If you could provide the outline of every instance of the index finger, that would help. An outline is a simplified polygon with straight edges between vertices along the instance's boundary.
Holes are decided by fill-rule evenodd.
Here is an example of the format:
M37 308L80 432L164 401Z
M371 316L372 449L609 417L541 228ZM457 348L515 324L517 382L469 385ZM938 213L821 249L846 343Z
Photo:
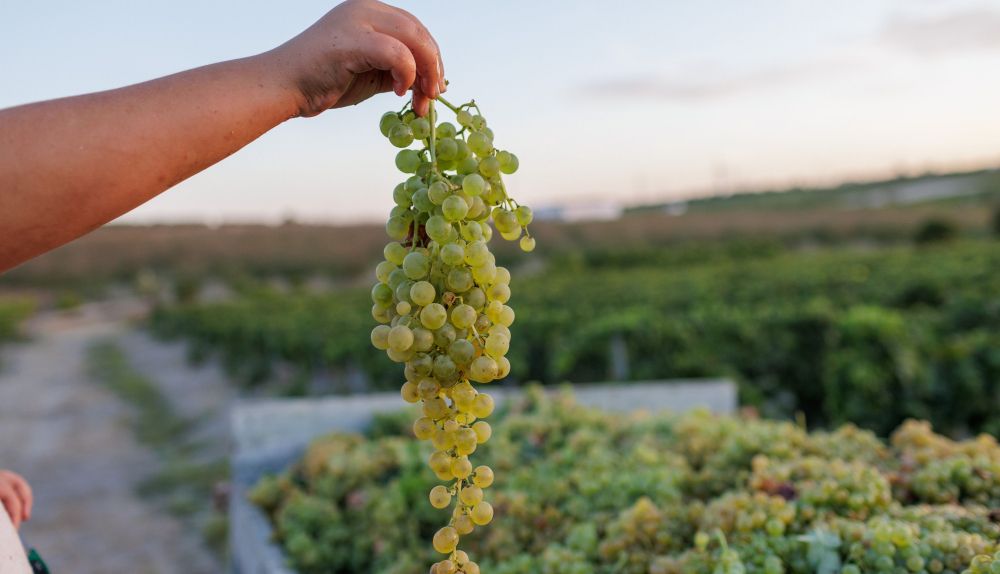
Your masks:
M439 79L438 83L439 89L439 95L446 91L445 71L440 47L436 39L423 25L416 16L404 9L396 7L396 10L411 19L423 28L429 40L433 43L434 49L437 55L438 73Z
M385 19L373 23L373 28L379 32L394 37L407 46L412 53L417 67L418 82L417 86L423 94L432 99L440 95L441 87L443 80L442 69L439 51L436 43L423 25L411 15L395 8L388 7L389 11L385 12Z
M23 504L23 510L24 520L29 520L30 518L33 505L33 492L30 486L24 478L19 475L12 473L12 486L21 499Z

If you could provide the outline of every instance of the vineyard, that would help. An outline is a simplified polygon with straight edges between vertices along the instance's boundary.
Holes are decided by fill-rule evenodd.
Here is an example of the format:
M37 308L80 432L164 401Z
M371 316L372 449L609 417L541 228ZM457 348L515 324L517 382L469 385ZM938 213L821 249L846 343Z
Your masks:
M927 419L943 432L960 435L983 430L997 433L995 412L1000 380L1000 251L995 241L983 239L909 247L869 249L773 250L746 257L738 248L667 252L584 252L578 258L554 260L544 271L512 270L518 316L508 357L513 380L552 383L730 375L741 383L742 402L756 406L766 415L786 417L802 411L810 424L835 425L850 421L885 435L908 417ZM196 358L216 354L248 385L268 379L279 366L292 366L304 375L327 370L361 369L374 389L397 389L401 381L397 372L364 337L373 324L368 291L347 289L325 294L291 293L250 286L228 301L163 306L152 319L158 333L189 340Z
M976 574L991 572L992 554L1000 548L1000 531L994 510L1000 502L1000 448L990 435L957 443L932 432L928 424L909 420L894 431L888 443L850 424L827 432L808 432L793 423L714 416L702 411L679 416L640 414L625 417L579 407L565 394L550 398L532 389L523 401L497 413L492 440L476 454L498 472L491 498L497 511L494 523L467 536L469 553L481 561L482 570L500 574L628 574L843 573L959 573L974 563ZM251 498L269 513L291 564L301 573L374 572L400 574L425 571L434 554L425 542L447 511L430 508L425 501L434 481L424 466L431 449L412 440L409 411L376 419L367 436L338 434L316 440L298 464L281 475L262 479Z

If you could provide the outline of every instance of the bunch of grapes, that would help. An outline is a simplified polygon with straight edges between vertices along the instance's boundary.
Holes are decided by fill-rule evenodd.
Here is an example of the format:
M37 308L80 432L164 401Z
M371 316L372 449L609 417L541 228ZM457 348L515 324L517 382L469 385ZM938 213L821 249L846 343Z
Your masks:
M468 457L493 434L485 419L494 409L493 399L473 386L504 378L511 369L507 354L515 313L507 304L511 295L509 270L497 266L488 246L494 227L506 240L519 240L523 251L533 251L536 242L527 229L533 218L531 209L509 198L501 176L516 172L519 160L512 152L494 149L493 133L474 101L459 106L437 99L455 114L457 125L438 121L433 102L426 117L418 117L411 109L383 114L379 129L398 149L395 165L409 177L392 191L395 203L385 228L393 241L384 247L385 260L376 267L377 284L372 288L373 316L380 324L371 331L371 342L393 361L405 364L402 396L409 403L422 403L423 416L414 422L413 431L417 439L430 440L435 449L428 462L438 478L448 484L435 486L429 493L430 504L441 510L455 503L450 522L433 536L434 549L449 557L433 565L431 574L477 574L480 567L458 548L460 537L493 520L493 507L485 500L484 490L494 482L493 470L486 466L473 467Z

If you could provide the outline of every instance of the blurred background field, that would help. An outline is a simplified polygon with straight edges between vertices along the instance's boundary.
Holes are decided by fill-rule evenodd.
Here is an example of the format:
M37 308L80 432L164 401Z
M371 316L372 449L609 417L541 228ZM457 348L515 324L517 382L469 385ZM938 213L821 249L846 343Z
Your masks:
M792 189L609 210L552 209L532 228L540 247L529 256L498 241L498 262L510 268L516 313L507 386L708 377L726 377L738 383L741 405L769 418L794 420L816 430L852 423L885 437L908 418L927 419L939 433L960 439L982 432L999 433L1000 354L1000 172L987 170L806 190ZM83 405L117 404L126 435L106 447L122 467L78 463L74 489L107 480L108 471L129 484L120 500L76 498L55 505L49 527L44 514L33 526L52 555L79 555L79 544L62 549L50 534L65 531L67 512L98 514L109 505L136 509L105 516L107 523L142 521L131 559L170 561L162 549L187 547L197 571L212 571L226 554L227 408L236 397L311 396L397 390L402 374L370 345L372 271L386 241L382 225L323 226L286 222L280 225L110 225L0 277L0 397L8 406L3 417L11 431L64 446L45 454L9 448L0 455L34 474L63 467L81 450L73 445L105 433L109 414ZM80 407L50 411L65 425L29 415L36 409L51 410L52 397ZM119 556L99 545L88 560L108 572L124 567L99 556ZM42 480L42 491L70 493L74 488Z

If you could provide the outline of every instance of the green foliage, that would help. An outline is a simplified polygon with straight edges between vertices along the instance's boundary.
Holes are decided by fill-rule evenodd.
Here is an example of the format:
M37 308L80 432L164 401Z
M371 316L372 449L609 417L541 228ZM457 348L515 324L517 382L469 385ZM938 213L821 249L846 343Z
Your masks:
M773 416L788 416L801 411L812 424L834 425L853 420L884 434L909 416L927 418L949 434L1000 429L995 413L1000 385L1000 251L991 240L907 248L780 253L754 258L740 256L738 251L710 254L699 264L687 258L654 257L650 266L626 257L627 268L616 268L603 258L555 264L542 274L515 278L517 318L509 357L514 379L587 382L607 380L611 373L612 341L624 340L630 380L729 375L741 383L742 400ZM393 389L399 386L398 372L384 363L365 337L373 324L367 292L346 290L327 295L282 294L264 290L247 290L243 296L228 302L160 308L153 323L161 333L188 337L198 355L217 350L231 370L249 381L265 380L277 362L286 362L302 370L361 367L374 388Z
M1000 447L991 436L957 442L933 433L927 423L906 422L886 445L871 433L849 425L832 432L809 432L785 422L714 416L704 411L681 415L614 415L576 406L566 394L547 398L536 390L496 418L492 440L482 447L481 460L498 471L488 498L497 511L493 523L462 539L471 554L480 557L483 571L504 574L649 574L919 572L961 572L975 556L1000 550L1000 530L990 509L1000 504ZM430 449L407 436L388 436L382 426L378 439L340 433L316 440L299 463L280 476L263 478L250 497L268 512L291 564L301 573L339 572L421 573L437 558L424 542L447 511L430 509L424 502L434 481L421 466Z
M926 244L947 241L955 238L958 234L958 227L952 222L942 219L932 219L923 223L917 230L914 236L914 241L919 244Z
M0 343L11 340L17 339L20 335L20 329L22 322L34 313L36 309L36 303L33 299L9 297L0 298Z

